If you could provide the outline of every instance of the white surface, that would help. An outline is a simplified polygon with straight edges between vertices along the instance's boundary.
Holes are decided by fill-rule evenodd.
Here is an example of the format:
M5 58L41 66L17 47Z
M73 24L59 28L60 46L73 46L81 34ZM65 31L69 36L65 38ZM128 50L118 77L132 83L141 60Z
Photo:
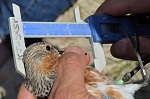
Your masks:
M85 23L86 22L81 19L79 7L76 7L74 11L74 16L75 22L81 23Z
M16 17L10 17L9 20L10 29L11 41L12 45L13 53L15 64L16 69L21 75L25 76L25 72L24 65L22 61L23 53L26 48L25 46L24 37L22 23L21 19L19 6L18 6L14 4L13 3L13 7L14 15Z
M94 62L95 68L101 72L104 68L106 65L105 55L104 52L103 47L101 43L93 43L92 41L93 45L92 43L94 57Z

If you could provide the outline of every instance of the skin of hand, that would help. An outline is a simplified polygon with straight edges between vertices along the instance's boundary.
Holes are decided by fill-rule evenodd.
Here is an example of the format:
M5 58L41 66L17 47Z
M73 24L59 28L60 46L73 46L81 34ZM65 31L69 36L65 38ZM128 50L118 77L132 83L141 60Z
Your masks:
M137 14L142 13L149 13L150 11L150 1L146 0L105 0L97 10L95 13L96 14L106 14L114 16L122 16L129 13ZM129 39L125 38L126 39L123 39L115 43L111 46L111 53L114 57L124 59L131 60L135 60L137 59L133 51L134 51L130 43ZM149 56L150 56L150 39L148 38L143 37L139 37L140 41L140 45L141 53L143 59ZM142 3L145 2L147 3ZM121 51L120 49L121 47Z
M58 64L58 68L57 72L58 72L56 79L49 97L49 99L73 99L71 98L78 99L97 99L94 97L88 93L84 83L84 77L85 67L89 64L90 60L90 54L89 56L88 52L86 56L85 53L81 48L77 47L69 47L64 50L64 54L61 56ZM29 91L28 92L24 85L21 86L18 96L18 99L36 99Z

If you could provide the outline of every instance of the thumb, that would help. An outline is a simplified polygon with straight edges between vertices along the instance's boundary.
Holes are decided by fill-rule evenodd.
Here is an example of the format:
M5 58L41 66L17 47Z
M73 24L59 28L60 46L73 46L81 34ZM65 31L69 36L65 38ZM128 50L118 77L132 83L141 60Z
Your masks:
M65 49L64 53L60 58L59 60L57 72L57 76L54 84L50 95L50 99L53 99L55 97L59 98L72 97L74 96L79 98L78 95L82 95L83 96L88 93L86 87L85 89L84 78L84 74L87 63L85 52L80 48L78 47L69 47Z

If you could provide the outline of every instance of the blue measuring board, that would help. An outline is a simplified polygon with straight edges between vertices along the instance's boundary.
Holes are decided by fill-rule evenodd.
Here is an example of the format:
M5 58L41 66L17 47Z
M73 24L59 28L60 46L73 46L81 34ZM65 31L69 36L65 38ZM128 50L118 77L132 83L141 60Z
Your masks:
M23 28L24 36L28 38L37 37L41 37L39 38L44 37L91 37L91 31L89 25L90 24L84 23L86 24L82 23L81 24L79 23L64 23L44 22L40 23L42 22L23 22Z

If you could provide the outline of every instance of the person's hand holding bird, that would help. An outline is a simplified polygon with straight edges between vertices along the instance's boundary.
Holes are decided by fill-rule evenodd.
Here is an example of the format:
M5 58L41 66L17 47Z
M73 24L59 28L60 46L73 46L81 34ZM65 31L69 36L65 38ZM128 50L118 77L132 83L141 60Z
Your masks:
M40 43L35 43L29 46L25 51L23 56L23 60L25 67L26 74L25 83L21 88L19 93L18 98L19 99L23 96L28 94L31 98L27 98L27 97L24 99L31 99L36 97L39 99L47 99L48 97L51 99L75 99L73 98L82 99L89 99L87 98L94 99L134 99L133 94L144 85L140 84L132 84L120 85L116 84L104 75L94 68L87 66L90 60L90 58L89 54L85 54L85 53L81 48L77 47L69 47L65 49L63 54L61 55L58 50L57 50L49 44L44 42L38 42ZM24 91L26 93L21 93ZM24 87L25 84L25 89ZM31 92L32 94L29 93Z

